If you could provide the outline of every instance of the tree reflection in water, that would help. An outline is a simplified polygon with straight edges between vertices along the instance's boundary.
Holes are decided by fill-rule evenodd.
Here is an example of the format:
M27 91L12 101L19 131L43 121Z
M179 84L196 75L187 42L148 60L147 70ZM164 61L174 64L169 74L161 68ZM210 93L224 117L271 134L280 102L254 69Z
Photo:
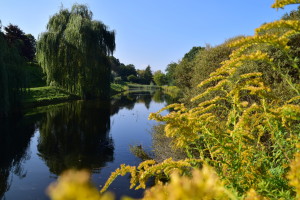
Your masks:
M23 169L22 165L23 161L27 160L29 158L28 149L30 140L34 133L34 123L30 122L26 119L0 119L0 131L1 129L0 136L0 199L2 199L6 191L8 191L12 180L10 178L13 173L21 178L26 177L27 172Z
M127 108L128 110L132 110L134 107L135 103L144 103L145 107L149 109L151 101L153 101L157 103L161 103L165 101L168 97L169 96L162 94L164 93L160 90L153 90L149 91L133 91L127 92L117 95L115 95L111 102L112 102L112 106L111 115L118 113L119 110L123 108Z
M41 160L43 160L42 165L34 165L34 168L41 169L46 164L52 174L58 175L65 170L72 168L80 169L83 168L89 169L98 174L102 167L106 166L110 162L114 160L114 145L110 133L110 116L117 114L122 109L132 110L135 106L135 103L142 104L149 110L151 102L159 103L171 101L168 95L161 94L161 90L143 92L139 91L118 95L109 102L105 102L97 100L89 101L79 101L43 107L32 110L27 116L19 120L0 120L0 199L5 198L5 194L11 197L16 197L8 190L20 191L19 188L25 181L20 182L13 180L15 175L31 183L47 183L49 180L48 168L44 177L38 177L41 179L36 179L36 173L27 173L26 169L32 169L28 163L32 163L30 157L32 152L36 152L35 142L38 137L37 152ZM36 191L23 190L28 195L36 195L38 199L42 196ZM30 144L31 139L36 130L40 130L34 138L34 142ZM122 196L123 191L118 194ZM33 184L29 187L35 187ZM32 158L36 156L35 153ZM121 152L115 152L117 154Z
M94 171L104 166L106 162L113 161L113 153L114 149L113 142L109 135L110 123L110 102L90 101L78 101L76 102L69 103L64 106L55 108L48 112L45 117L41 120L40 127L40 137L38 143L39 156L44 160L52 173L58 175L65 170L71 168L79 169L84 168L94 170Z

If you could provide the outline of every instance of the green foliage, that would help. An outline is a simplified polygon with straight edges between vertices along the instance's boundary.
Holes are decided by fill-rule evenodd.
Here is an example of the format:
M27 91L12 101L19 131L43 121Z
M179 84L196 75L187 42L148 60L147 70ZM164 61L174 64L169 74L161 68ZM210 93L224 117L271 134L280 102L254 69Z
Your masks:
M175 71L178 64L174 62L173 62L169 64L168 65L165 71L166 71L166 76L168 84L168 85L173 86L175 83Z
M214 47L208 46L204 49L203 50L202 48L200 53L196 54L191 62L193 63L193 67L191 68L190 77L187 81L191 88L185 89L187 88L183 88L184 94L184 98L180 100L184 102L190 105L190 99L197 94L203 92L203 89L196 87L198 84L209 77L210 73L211 73L221 66L221 62L227 60L229 57L234 48L227 45L229 41L233 41L239 38L238 36L227 41L220 45Z
M114 83L119 84L123 83L122 78L118 76L119 77L115 77L114 79Z
M24 96L23 100L22 101L23 105L25 108L32 107L40 106L50 104L62 102L69 100L79 99L79 97L71 94L68 92L62 89L57 88L52 86L46 86L48 87L43 87L29 88L29 89Z
M172 99L177 100L182 97L182 92L178 87L174 86L163 86L162 88L164 93L170 96ZM174 101L177 102L179 101Z
M126 90L127 90L127 85L125 84L112 83L110 84L111 90L111 94L114 94L122 92Z
M209 77L210 73L211 73L221 66L221 62L222 62L228 59L230 55L234 48L227 46L228 42L226 42L222 44L214 47L207 46L206 48L201 51L201 53L197 54L195 58L195 66L193 69L193 76L191 82L192 87L194 88L201 82ZM232 40L236 39L235 37L234 39L230 39Z
M144 77L146 81L146 84L150 84L152 82L153 76L151 69L152 68L148 65L145 70Z
M29 34L26 34L16 25L9 24L7 27L4 27L5 32L5 37L10 44L14 44L18 48L21 55L29 61L33 61L35 57L36 49L36 41L33 35Z
M42 33L37 44L37 58L44 70L47 76L47 84L52 85L57 85L65 89L70 92L78 95L85 99L95 97L108 98L110 86L109 84L111 71L108 56L115 50L115 36L114 32L108 30L108 27L99 21L92 20L92 14L86 6L75 4L70 11L66 9L61 9L58 13L51 17L48 23L46 32Z
M161 86L165 85L166 83L167 85L167 79L165 74L160 71L162 70L160 70L156 71L153 75L153 79L156 85Z
M297 10L292 10L290 13L286 13L282 18L282 19L287 20L300 20L300 6L298 6Z
M9 45L3 33L2 33L0 28L0 117L5 116L12 110L17 110L20 102L21 96L24 91L26 81L23 67L25 63L23 57L19 53L18 49L15 44Z
M132 75L136 77L137 75L137 73L134 65L131 64L127 65L121 64L118 71L118 75L121 76L121 77L123 81L127 81L130 75Z
M195 64L195 57L205 49L202 47L194 47L187 53L186 53L182 60L177 65L173 73L175 81L175 85L182 89L189 89L193 86L192 85L190 81L193 76L193 71Z
M183 60L191 61L194 60L194 59L198 53L199 52L205 49L202 47L193 47L189 52L184 55Z
M139 70L135 71L137 72L138 83L147 85L151 84L151 83L153 79L153 75L151 69L151 68L152 67L148 66L144 69L146 70Z
M127 79L128 81L133 83L137 83L139 79L134 75L132 74L128 76Z
M24 69L25 69L26 75L26 83L27 87L31 88L36 87L41 87L46 86L46 80L45 82L46 76L43 72L42 67L35 63L27 63Z

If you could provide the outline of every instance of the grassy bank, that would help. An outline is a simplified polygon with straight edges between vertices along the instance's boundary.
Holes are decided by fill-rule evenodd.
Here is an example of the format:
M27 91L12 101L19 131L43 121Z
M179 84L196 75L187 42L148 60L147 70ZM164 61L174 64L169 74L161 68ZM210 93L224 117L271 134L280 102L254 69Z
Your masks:
M37 87L29 88L28 92L27 93L22 100L23 108L29 108L47 105L61 103L67 101L73 100L80 99L79 96L70 93L62 89L50 86L46 86L44 87ZM111 86L111 96L112 96L125 91L147 91L160 88L158 87L160 86L144 85L126 83L118 84L112 83Z
M120 93L126 91L147 91L159 89L161 88L160 86L152 85L145 85L132 83L124 82L122 83L111 83L111 95L116 95L114 94Z
M61 89L55 87L47 86L45 87L40 87L30 88L29 90L22 101L24 109L25 108L27 108L40 106L58 103L67 101L72 100L79 99L79 97L75 95L69 93Z
M140 90L144 91L151 90L160 89L160 86L154 85L144 85L140 84L128 83L127 86L128 86L128 90Z

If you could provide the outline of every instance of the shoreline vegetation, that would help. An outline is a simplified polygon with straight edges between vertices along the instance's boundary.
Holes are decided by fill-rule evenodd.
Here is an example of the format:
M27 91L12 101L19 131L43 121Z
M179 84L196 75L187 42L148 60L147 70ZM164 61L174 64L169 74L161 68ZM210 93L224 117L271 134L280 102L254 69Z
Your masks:
M22 109L24 110L37 107L42 106L52 105L66 102L76 100L81 100L80 96L70 93L60 88L52 86L45 86L39 87L29 88L21 101L22 105ZM145 85L139 84L125 83L121 84L111 83L110 88L111 86L110 98L120 93L125 92L149 91L160 89L167 92L172 90L167 90L168 86L161 87L154 85ZM171 86L172 89L176 86ZM174 94L170 95L173 96Z

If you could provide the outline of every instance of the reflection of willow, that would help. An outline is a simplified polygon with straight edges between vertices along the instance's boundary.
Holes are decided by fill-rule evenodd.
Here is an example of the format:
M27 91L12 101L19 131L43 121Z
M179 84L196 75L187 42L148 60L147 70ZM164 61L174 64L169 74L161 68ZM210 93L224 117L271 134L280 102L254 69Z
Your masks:
M0 131L1 129L0 136L0 198L1 200L5 192L9 190L10 182L9 178L11 173L13 173L21 178L26 176L26 173L22 167L22 162L28 158L27 150L29 145L30 139L34 132L34 127L33 123L27 124L24 119L21 124L19 121L9 119L4 120L0 120Z
M106 162L113 160L113 144L112 140L109 136L110 122L110 105L111 104L97 101L86 101L88 102L76 101L78 102L69 103L62 107L55 108L47 113L45 118L41 121L40 128L40 136L38 145L38 149L41 157L45 160L51 172L58 175L63 171L69 168L84 168L96 170L104 166Z

